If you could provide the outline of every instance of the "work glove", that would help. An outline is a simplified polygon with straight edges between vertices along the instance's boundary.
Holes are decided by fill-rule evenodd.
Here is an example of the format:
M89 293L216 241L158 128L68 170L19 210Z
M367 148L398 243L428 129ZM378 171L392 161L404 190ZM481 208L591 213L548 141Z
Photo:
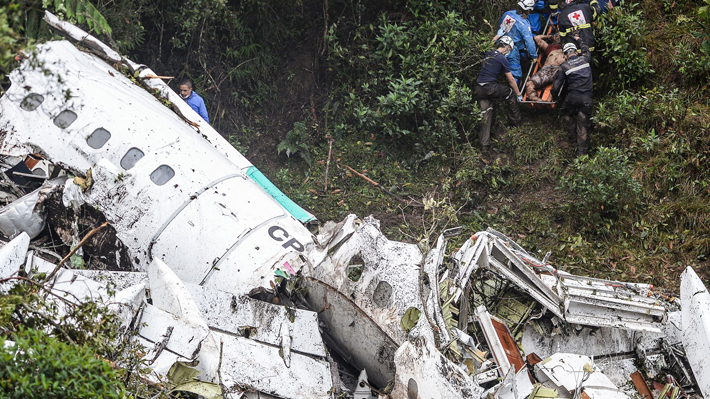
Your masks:
M518 102L522 102L523 100L523 96L521 95L519 96L517 96L517 98Z

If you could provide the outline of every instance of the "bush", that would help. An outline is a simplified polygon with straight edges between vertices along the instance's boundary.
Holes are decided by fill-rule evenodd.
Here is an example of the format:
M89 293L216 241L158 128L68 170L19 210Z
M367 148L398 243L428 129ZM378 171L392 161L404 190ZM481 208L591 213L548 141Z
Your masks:
M98 358L87 346L66 344L37 330L22 330L14 337L16 345L0 350L0 390L2 398L121 398L125 396L124 389L119 379L119 372L113 369L108 361ZM5 340L0 338L0 349L5 344Z
M591 157L586 155L576 159L574 163L570 166L568 174L560 178L560 188L568 193L572 200L568 206L573 215L581 217L589 222L590 226L594 226L606 218L618 217L621 211L628 210L639 203L639 197L641 193L641 186L632 175L633 171L625 154L618 149L601 147L595 156Z
M354 130L395 140L406 148L416 147L422 153L434 150L450 149L459 137L474 127L480 117L470 88L464 82L474 79L472 68L480 61L482 47L489 42L475 35L470 22L455 11L436 12L418 10L411 19L395 22L387 14L382 14L378 26L370 25L357 29L354 43L340 44L339 37L346 35L335 26L330 29L329 44L332 69L342 83L342 89L331 94L334 109L342 105L343 113L333 115L344 120L336 120L334 125L341 126L343 132Z
M644 39L647 35L647 31L644 18L641 11L637 9L637 3L626 6L615 7L601 17L599 27L596 32L598 50L601 54L601 69L605 72L601 74L606 77L606 86L623 89L644 83L649 74L655 73L646 55L646 49L644 45Z

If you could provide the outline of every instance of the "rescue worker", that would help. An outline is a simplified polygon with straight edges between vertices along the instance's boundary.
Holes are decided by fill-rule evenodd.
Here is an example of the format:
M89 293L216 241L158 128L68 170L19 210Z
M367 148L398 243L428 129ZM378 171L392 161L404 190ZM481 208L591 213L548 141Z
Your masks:
M520 54L517 48L513 45L510 52L506 56L506 60L507 58L509 64L510 70L517 84L519 85L523 75L521 63L520 58ZM509 38L509 36L502 36L505 38Z
M574 41L574 35L579 36L584 43L589 47L590 51L594 51L595 41L592 23L598 14L600 9L597 0L591 0L588 4L583 0L565 0L559 5L562 7L558 19L558 28L563 44L573 43L579 47L580 43Z
M544 21L545 17L543 13L545 6L545 0L535 0L533 8L528 16L528 21L530 24L532 33L535 35L541 33L544 26Z
M187 78L182 80L179 87L181 96L187 104L205 120L205 122L209 123L209 118L204 101L197 93L193 91L193 86L191 80Z
M581 42L581 56L577 51L577 47L572 43L568 43L563 46L563 51L566 58L555 75L552 90L553 99L557 101L561 92L565 87L561 108L561 112L565 118L567 137L571 144L577 143L577 156L588 154L589 146L589 134L590 120L593 106L592 97L592 72L590 64L591 56L589 49L585 42L576 35L575 39Z
M522 59L530 58L534 61L537 57L537 52L530 25L528 18L530 11L534 8L535 0L519 0L517 9L505 12L502 16L499 29L493 39L494 43L503 36L508 34L513 40L516 47L520 53Z
M546 54L544 66L539 70L527 81L525 89L528 101L542 101L537 94L537 90L540 90L553 83L554 77L561 64L566 60L563 53L559 34L553 35L536 35L534 39L540 50ZM551 43L546 42L550 39Z
M512 125L520 125L521 117L516 100L521 101L522 97L512 74L507 60L505 56L514 46L513 40L508 36L503 36L497 43L497 49L489 51L486 56L475 86L474 96L478 101L483 117L483 121L479 133L481 145L484 153L490 153L491 148L490 131L493 115L493 101L500 100L506 101L508 105L508 115ZM507 79L509 87L497 82L498 76L502 71Z

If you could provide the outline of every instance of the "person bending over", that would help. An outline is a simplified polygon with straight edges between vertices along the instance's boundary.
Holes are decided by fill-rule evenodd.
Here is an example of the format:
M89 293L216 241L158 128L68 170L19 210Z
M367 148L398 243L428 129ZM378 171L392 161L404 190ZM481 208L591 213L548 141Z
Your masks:
M483 120L479 133L481 145L485 154L491 151L490 130L493 114L493 101L500 100L506 101L508 105L508 113L511 124L516 125L521 122L521 117L516 100L522 100L520 93L505 56L514 46L513 40L509 36L504 36L497 43L497 49L487 53L475 87L474 95L482 112ZM508 86L498 83L497 80L500 73L504 74L508 82Z

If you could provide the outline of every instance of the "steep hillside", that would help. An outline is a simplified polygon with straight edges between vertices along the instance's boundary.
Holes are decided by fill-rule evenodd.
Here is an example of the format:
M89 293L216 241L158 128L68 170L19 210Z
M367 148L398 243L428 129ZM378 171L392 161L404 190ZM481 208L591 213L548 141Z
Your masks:
M349 213L376 215L391 238L428 244L444 227L463 224L470 233L492 226L541 254L552 251L550 262L576 272L621 279L636 279L676 290L680 270L691 264L707 282L710 245L709 137L710 1L625 1L594 23L598 45L594 55L595 102L590 156L577 158L567 145L561 117L555 110L523 110L523 125L509 129L501 111L494 122L496 157L483 157L478 142L480 111L471 91L501 14L515 5L513 0L403 1L234 1L100 0L82 17L74 3L59 1L43 5L82 24L132 58L152 66L159 74L177 77L170 83L176 87L181 77L191 77L207 103L213 125L291 197L323 220L340 219ZM36 19L42 7L10 3L0 22L3 37L0 73L14 66L14 50L52 36Z

